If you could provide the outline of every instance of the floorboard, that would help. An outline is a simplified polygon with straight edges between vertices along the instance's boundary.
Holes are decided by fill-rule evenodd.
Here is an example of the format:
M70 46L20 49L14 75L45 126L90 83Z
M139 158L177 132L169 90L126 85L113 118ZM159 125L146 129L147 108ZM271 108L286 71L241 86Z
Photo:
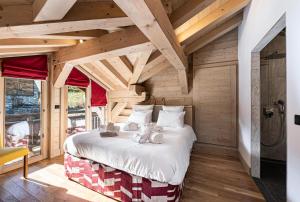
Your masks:
M181 198L181 202L199 201L206 202L218 202L265 201L262 195L256 186L254 182L244 170L237 156L226 154L213 154L205 152L200 149L195 149L192 154L190 166L186 176L183 194ZM22 171L21 169L0 175L0 201L41 201L45 202L60 201L99 201L104 202L113 200L86 188L74 182L69 180L64 175L63 156L49 160L45 160L37 163L30 166L29 171L29 177L26 181L22 176Z

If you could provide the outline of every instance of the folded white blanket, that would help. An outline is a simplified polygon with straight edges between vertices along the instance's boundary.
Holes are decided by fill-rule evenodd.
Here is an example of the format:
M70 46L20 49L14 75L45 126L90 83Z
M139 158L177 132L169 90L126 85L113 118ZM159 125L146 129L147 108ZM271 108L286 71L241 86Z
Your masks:
M126 131L137 131L139 128L138 124L133 122L128 122L124 125L123 130Z
M150 137L150 142L154 144L162 144L163 142L163 134L161 133L155 132L151 134Z

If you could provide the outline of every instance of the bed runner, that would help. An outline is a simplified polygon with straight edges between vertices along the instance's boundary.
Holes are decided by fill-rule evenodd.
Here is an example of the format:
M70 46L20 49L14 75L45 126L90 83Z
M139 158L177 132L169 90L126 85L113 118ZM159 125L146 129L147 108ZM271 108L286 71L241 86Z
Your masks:
M145 178L133 175L93 161L85 159L81 159L72 155L65 153L64 160L65 172L67 177L72 180L79 183L88 188L120 201L128 202L131 201L165 201L172 202L178 201L181 194L182 189L182 185L172 185L165 183L159 182Z

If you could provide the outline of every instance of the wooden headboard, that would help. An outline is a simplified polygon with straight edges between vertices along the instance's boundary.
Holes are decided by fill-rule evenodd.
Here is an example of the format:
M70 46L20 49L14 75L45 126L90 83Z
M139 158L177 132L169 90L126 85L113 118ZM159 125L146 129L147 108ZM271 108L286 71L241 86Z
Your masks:
M193 107L191 106L185 106L184 109L185 113L186 111L185 118L185 123L191 126L193 126ZM162 109L162 105L154 105L152 117L152 121L155 122L157 121L160 109L161 111Z

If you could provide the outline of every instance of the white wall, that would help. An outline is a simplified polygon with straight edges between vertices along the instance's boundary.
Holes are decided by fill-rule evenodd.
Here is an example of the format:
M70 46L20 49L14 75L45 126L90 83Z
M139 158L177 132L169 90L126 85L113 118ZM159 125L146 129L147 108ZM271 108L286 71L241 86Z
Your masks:
M245 9L244 20L239 29L239 49L238 53L239 61L239 142L239 150L242 156L250 167L251 161L250 155L251 151L251 52L264 36L279 19L286 13L287 36L287 142L288 146L287 157L287 197L288 201L296 202L300 200L300 126L294 125L294 114L300 114L300 0L252 0L249 6Z

